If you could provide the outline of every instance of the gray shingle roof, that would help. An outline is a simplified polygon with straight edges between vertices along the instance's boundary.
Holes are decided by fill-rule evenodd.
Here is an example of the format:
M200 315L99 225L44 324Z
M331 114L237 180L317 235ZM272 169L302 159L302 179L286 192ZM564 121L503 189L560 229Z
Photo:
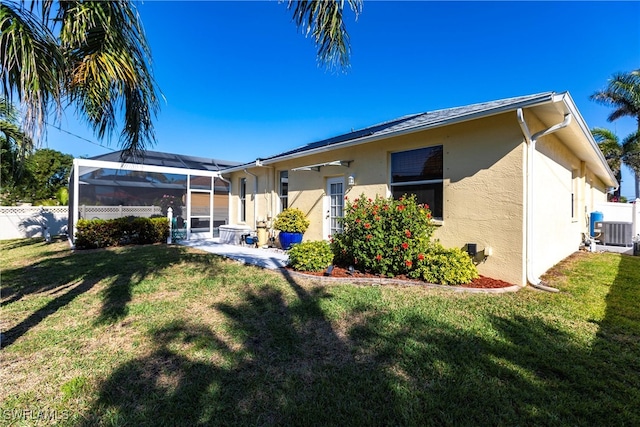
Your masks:
M473 118L475 116L485 116L490 114L518 108L522 106L550 99L555 92L545 92L531 95L510 98L458 107L444 109L409 115L334 137L318 141L260 160L265 161L302 153L320 148L356 140L365 137L375 137L410 131L433 126L450 121Z

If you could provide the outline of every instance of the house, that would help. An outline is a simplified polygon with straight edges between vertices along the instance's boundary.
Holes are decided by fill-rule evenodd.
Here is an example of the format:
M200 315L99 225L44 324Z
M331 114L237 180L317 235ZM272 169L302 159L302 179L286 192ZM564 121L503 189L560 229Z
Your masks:
M606 194L618 184L569 93L549 92L411 115L324 140L250 163L223 168L220 173L230 184L229 223L254 228L260 220L269 223L284 207L297 207L304 211L311 222L304 240L326 239L339 231L345 196L353 199L363 193L370 198L376 195L398 197L406 193L416 194L419 201L430 205L437 227L435 236L445 247L477 248L478 269L481 274L522 285L539 283L539 276L555 264L578 249L588 230L588 218L596 203L606 202Z
M239 163L220 160L152 151L146 151L143 157L132 162L122 163L120 151L85 159L79 158L74 160L69 187L69 230L74 230L78 219L109 219L126 216L141 216L166 215L168 206L172 206L174 216L181 216L186 219L188 237L212 238L216 235L219 225L228 223L229 183L220 177L219 170L235 165ZM73 244L74 233L69 233Z

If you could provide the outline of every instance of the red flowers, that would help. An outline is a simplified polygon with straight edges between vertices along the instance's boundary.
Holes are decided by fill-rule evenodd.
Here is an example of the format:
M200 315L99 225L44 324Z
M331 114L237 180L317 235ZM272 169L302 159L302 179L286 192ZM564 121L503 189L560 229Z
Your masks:
M405 260L405 265L409 268L411 268L413 263L412 262L411 260Z
M369 223L365 223L364 226L367 230L368 229L371 227L371 224Z
M421 261L423 261L425 258L424 254L420 253L418 256L418 260Z
M374 237L370 234L368 234L366 237L367 240L370 240Z
M401 245L404 250L408 249L409 246L408 243L404 242L403 241L402 245Z
M412 234L411 234L410 230L405 230L405 236L408 238L410 238Z
M398 205L397 208L400 211L406 210L404 209L406 208L405 205Z
M382 256L381 254L377 254L375 258L377 261L381 261L382 260Z

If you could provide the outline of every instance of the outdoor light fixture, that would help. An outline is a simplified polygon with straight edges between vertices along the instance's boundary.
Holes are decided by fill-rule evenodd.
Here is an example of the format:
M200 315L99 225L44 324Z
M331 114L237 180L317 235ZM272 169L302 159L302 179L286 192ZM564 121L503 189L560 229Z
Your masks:
M351 186L355 185L355 176L352 174L353 175L349 175L348 178L347 182L349 186Z

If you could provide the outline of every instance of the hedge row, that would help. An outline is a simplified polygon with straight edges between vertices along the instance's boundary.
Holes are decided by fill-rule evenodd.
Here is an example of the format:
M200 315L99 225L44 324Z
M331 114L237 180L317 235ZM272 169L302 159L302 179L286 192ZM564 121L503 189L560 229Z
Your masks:
M77 249L90 249L114 246L137 244L148 244L165 242L169 234L169 226L167 218L124 217L110 220L103 220L99 219L89 220L82 219L78 221L75 244Z

